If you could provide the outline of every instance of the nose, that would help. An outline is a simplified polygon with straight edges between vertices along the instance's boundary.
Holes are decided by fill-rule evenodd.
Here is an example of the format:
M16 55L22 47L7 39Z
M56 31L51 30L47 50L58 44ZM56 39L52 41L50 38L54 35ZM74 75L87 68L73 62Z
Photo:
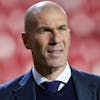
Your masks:
M62 37L59 31L58 30L54 30L52 33L50 43L55 44L57 44L61 42L62 38Z

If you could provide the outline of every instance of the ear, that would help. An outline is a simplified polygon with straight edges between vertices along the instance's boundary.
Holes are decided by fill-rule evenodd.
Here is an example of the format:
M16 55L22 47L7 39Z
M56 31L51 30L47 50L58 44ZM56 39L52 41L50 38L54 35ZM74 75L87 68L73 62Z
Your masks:
M30 39L29 38L29 34L24 32L22 32L22 37L24 44L27 49L31 49Z

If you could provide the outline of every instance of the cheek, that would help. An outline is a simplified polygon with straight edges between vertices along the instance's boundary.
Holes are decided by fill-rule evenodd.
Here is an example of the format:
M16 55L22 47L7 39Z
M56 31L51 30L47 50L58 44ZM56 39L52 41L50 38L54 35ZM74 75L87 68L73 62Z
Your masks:
M68 49L70 46L70 37L69 36L65 36L63 39L64 44Z
M45 52L48 42L46 38L39 37L35 39L34 39L33 43L34 41L33 45L33 49L34 49L43 54Z
M66 39L68 44L68 46L70 46L70 42L71 38L70 32L68 32L68 35Z
M39 45L40 43L41 47L48 45L50 39L50 35L48 34L44 34L46 33L38 35L37 35L35 39L38 43Z

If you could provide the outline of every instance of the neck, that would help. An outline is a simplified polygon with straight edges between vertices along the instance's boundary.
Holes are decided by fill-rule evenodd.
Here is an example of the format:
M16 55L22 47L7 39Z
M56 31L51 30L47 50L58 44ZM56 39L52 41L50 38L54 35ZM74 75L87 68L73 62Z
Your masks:
M59 67L61 68L57 68L56 70L53 69L52 73L47 75L46 78L50 80L54 80L62 73L65 68L66 67Z
M57 68L52 67L48 68L48 67L45 68L35 67L38 72L49 80L54 80L62 73L66 66L66 65L62 67L55 67Z

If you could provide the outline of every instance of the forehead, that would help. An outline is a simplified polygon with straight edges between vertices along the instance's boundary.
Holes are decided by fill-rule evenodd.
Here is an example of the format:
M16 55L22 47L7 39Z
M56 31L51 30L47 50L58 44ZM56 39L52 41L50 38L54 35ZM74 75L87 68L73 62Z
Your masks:
M37 14L36 13L36 18L39 26L40 25L45 25L53 27L56 25L64 24L68 24L66 15L61 11L56 9L54 9L50 8L52 9L47 9Z

